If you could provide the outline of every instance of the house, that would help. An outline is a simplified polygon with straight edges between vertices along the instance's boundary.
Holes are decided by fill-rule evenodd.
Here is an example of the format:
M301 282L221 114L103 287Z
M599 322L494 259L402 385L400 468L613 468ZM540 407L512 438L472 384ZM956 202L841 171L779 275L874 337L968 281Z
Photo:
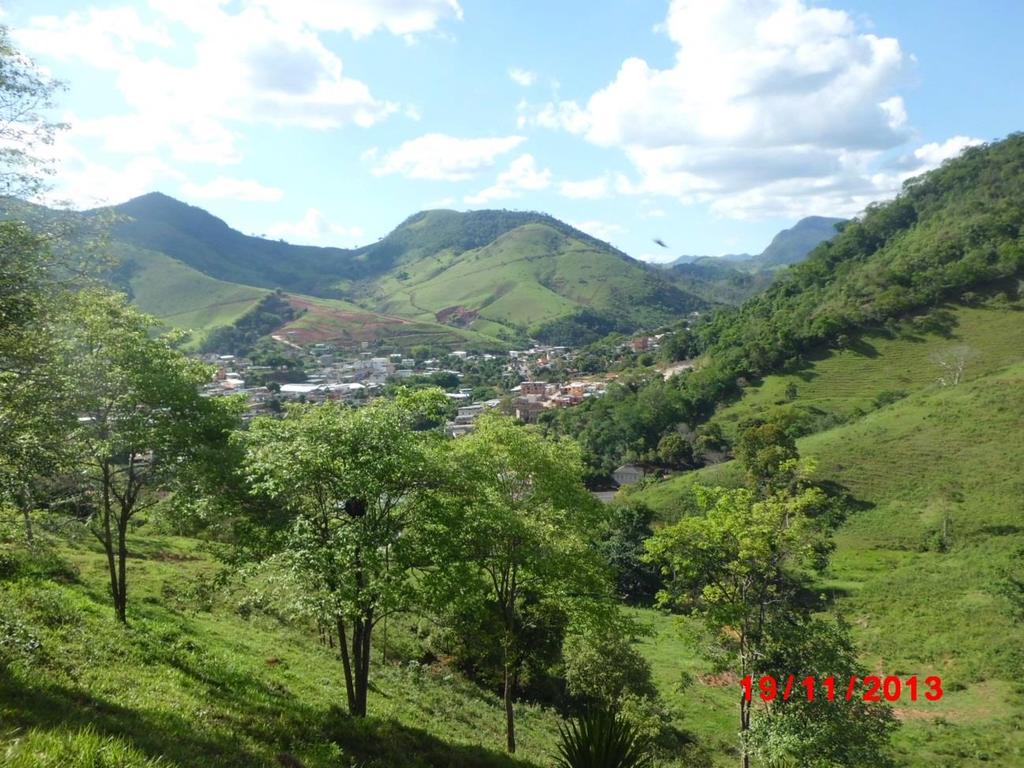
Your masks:
M631 464L624 464L613 471L612 476L616 483L620 486L622 486L638 482L645 476L645 472L641 467Z
M514 414L516 418L525 423L535 423L539 415L545 411L546 408L545 401L535 396L517 398L514 405Z
M540 381L523 381L519 386L519 391L522 396L537 395L544 396L547 391L547 383Z
M632 349L636 352L642 352L647 350L649 345L648 338L646 337L639 337L631 340Z

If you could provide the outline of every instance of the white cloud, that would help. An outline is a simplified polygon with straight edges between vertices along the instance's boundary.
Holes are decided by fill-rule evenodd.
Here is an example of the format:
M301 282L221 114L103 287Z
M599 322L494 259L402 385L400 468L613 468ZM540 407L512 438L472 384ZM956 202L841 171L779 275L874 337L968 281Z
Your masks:
M985 143L980 139L957 135L944 142L935 142L926 144L914 150L913 155L915 160L919 162L919 167L913 170L920 171L921 167L930 168L938 167L943 161L958 156L965 148Z
M533 125L578 134L597 146L621 149L634 166L635 178L618 177L615 186L619 193L672 196L685 204L707 202L721 215L744 218L812 213L854 214L867 202L896 192L885 167L892 150L906 144L912 135L905 105L897 91L912 60L895 39L866 32L847 12L811 6L803 0L673 0L661 29L676 46L675 61L662 70L639 58L625 59L613 81L590 96L585 103L569 100L519 107L519 126Z
M521 136L463 139L433 132L405 142L385 155L374 169L374 175L400 174L408 178L453 181L462 181L472 179L480 172L494 165L497 158L511 151L525 141L525 137ZM363 155L372 160L377 155L376 151L371 155Z
M575 199L600 199L608 196L610 188L610 182L608 176L602 176L591 179L578 181L564 181L559 184L559 191L562 196Z
M102 9L93 8L83 12L73 11L64 17L50 16L39 16L32 18L29 26L15 29L12 33L19 45L26 49L62 60L78 60L90 66L105 69L116 69L134 62L139 48L152 45L167 49L174 42L163 24L144 22L133 7Z
M458 0L255 0L255 5L265 8L270 15L285 23L302 24L315 29L334 32L348 32L358 39L382 29L394 35L405 37L432 31L447 19L461 20L464 14Z
M75 146L65 133L50 147L47 155L61 171L54 181L54 187L45 197L43 201L51 204L68 205L78 209L83 209L115 204L148 192L185 181L184 174L158 157L151 155L141 155L130 159L123 165L117 168L98 162Z
M186 182L182 184L182 190L185 195L192 198L207 199L227 199L251 202L272 202L280 200L283 196L283 192L280 188L270 187L251 179L241 179L222 176L215 178L204 184L199 184L192 182Z
M38 56L69 60L112 73L125 106L121 111L75 122L69 134L78 145L95 140L105 151L133 156L154 155L182 162L227 164L241 161L238 139L240 126L262 123L322 130L351 125L368 128L401 109L399 105L375 97L365 83L346 75L341 58L323 44L319 30L345 29L357 35L383 28L400 35L426 31L447 16L461 17L461 10L454 0L328 0L293 3L273 0L247 4L240 9L224 0L150 0L148 11L129 6L69 13L64 16L36 16L12 33L21 48ZM415 120L417 112L410 107L405 113Z
M283 239L293 243L342 247L349 247L359 245L364 237L364 230L358 226L347 227L331 223L319 209L310 208L297 222L277 222L267 228L266 237L273 239Z
M480 205L493 200L519 198L523 191L535 191L544 189L550 186L552 173L549 169L539 170L533 156L529 154L523 154L514 160L507 169L499 174L494 185L472 195L467 195L464 199L466 203L473 205Z
M510 68L508 71L509 78L514 82L524 87L529 87L533 85L537 78L536 73L520 68Z
M611 242L617 236L622 234L626 231L622 226L597 220L590 220L579 222L569 222L571 226L606 242Z

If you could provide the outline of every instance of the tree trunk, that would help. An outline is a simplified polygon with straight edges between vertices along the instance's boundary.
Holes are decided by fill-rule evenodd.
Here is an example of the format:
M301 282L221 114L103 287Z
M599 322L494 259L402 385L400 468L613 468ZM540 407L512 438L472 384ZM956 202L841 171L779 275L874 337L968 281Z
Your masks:
M506 719L507 750L510 754L514 754L516 750L515 721L514 716L513 693L512 677L511 672L507 664L504 671L504 691L503 695Z
M126 543L128 516L123 513L118 523L118 574L117 597L115 601L115 608L118 620L122 623L126 624L126 605L127 601L126 580L127 547Z
M354 715L355 701L355 693L353 681L352 666L347 644L348 640L346 634L346 630L343 618L337 615L336 621L339 643L340 656L342 660L344 672L346 687L347 702L350 713Z
M23 515L26 537L26 542L29 548L34 548L34 536L32 523L30 513L28 506L23 506Z
M740 701L740 721L741 743L741 768L749 768L750 764L750 760L745 739L749 726L749 715L751 702L746 701L745 695L741 692Z
M103 535L99 537L104 547L109 571L111 595L116 619L123 622L124 618L123 611L119 609L120 590L111 522L112 515L111 508L110 487L111 479L109 466L105 461L102 465L103 483L103 506L102 511Z

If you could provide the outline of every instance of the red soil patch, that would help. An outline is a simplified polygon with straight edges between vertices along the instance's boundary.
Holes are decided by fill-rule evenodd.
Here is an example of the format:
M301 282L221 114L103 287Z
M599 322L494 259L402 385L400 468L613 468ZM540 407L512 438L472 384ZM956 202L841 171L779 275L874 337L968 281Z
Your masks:
M469 309L462 306L457 305L443 309L436 313L435 318L440 323L461 327L465 327L469 325L477 319L479 315L478 311Z

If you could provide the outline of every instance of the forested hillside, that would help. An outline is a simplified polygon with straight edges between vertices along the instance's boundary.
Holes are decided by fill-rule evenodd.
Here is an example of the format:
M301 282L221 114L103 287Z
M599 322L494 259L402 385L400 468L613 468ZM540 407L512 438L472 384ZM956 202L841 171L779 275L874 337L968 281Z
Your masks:
M846 347L859 331L896 329L901 321L911 321L923 328L943 326L942 303L1014 302L1020 299L1020 279L1024 269L1024 135L1016 134L999 143L969 149L937 170L908 181L894 201L873 205L832 240L822 244L805 261L786 270L764 293L749 300L739 309L718 312L686 334L681 353L700 360L695 372L666 381L659 376L615 389L609 396L582 409L559 414L556 428L580 437L596 471L608 472L630 452L634 457L656 449L661 438L685 424L694 429L709 418L718 403L740 395L746 383L777 370L799 370L817 349Z

